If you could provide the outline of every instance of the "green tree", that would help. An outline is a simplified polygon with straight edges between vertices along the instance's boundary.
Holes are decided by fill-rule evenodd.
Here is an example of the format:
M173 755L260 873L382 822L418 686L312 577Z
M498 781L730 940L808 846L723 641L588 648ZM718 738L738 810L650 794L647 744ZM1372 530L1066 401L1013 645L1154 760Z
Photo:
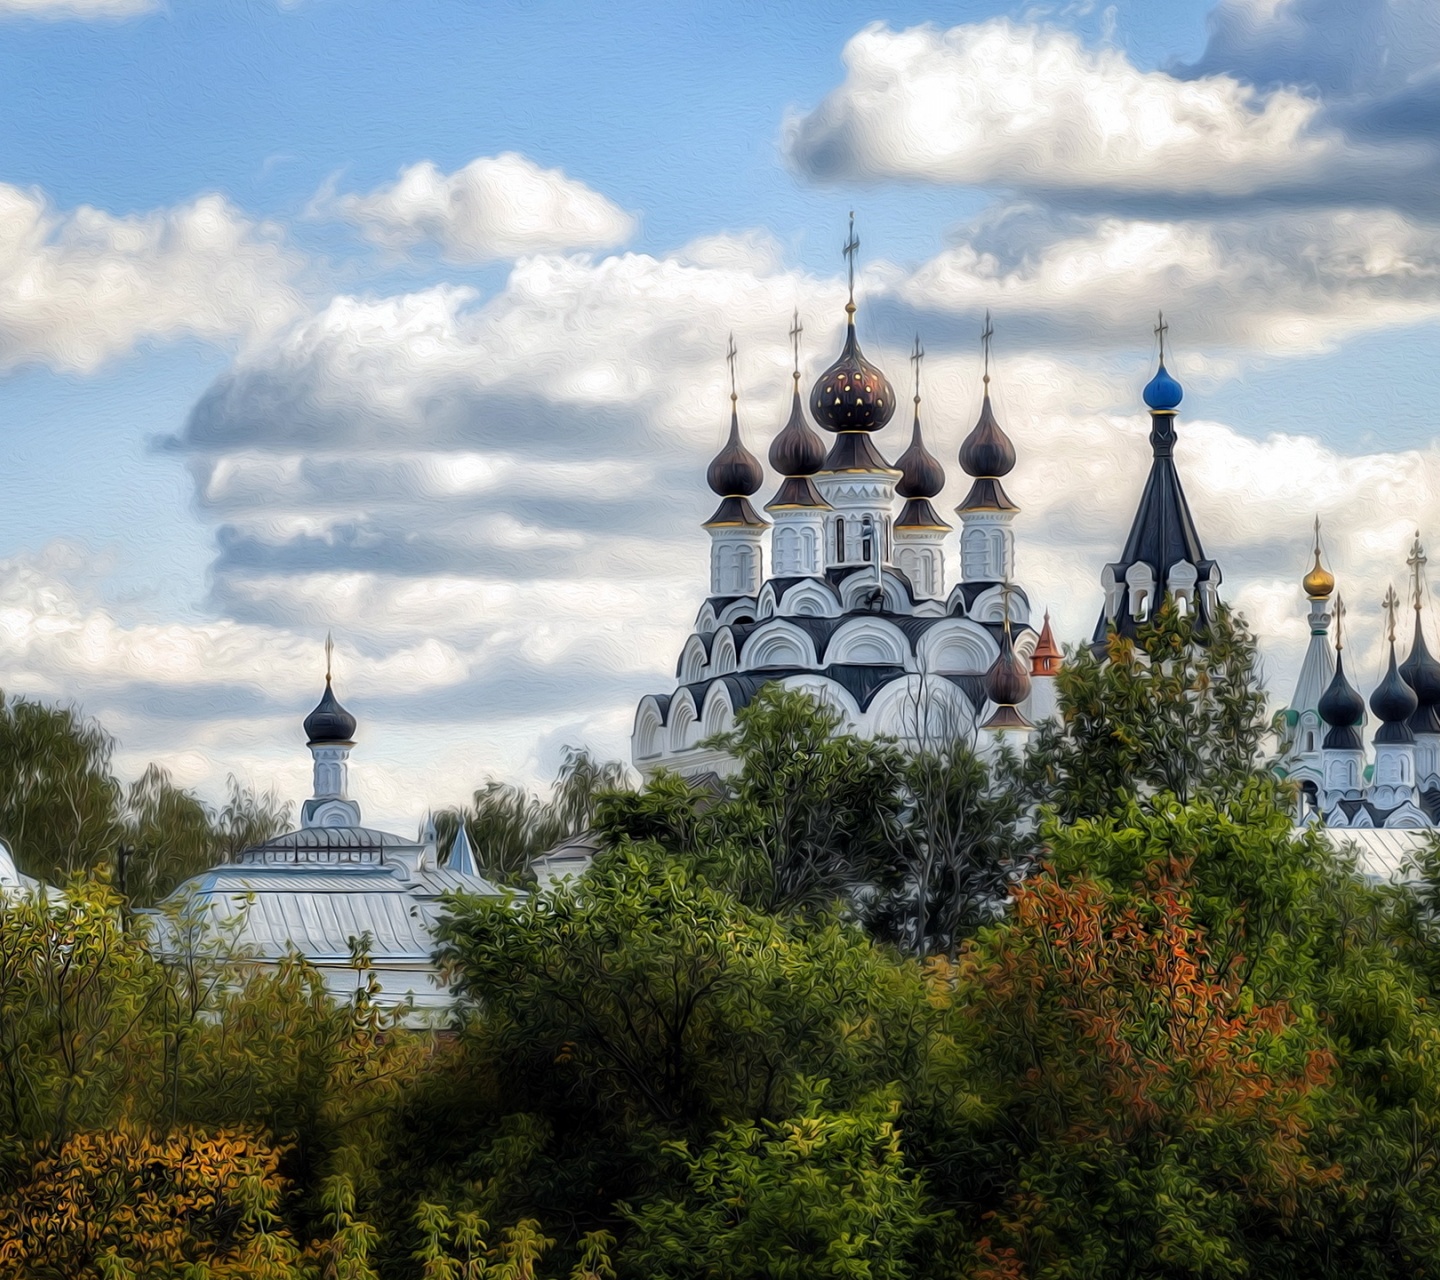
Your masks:
M918 1179L905 1164L896 1127L899 1100L883 1093L861 1099L847 1112L826 1111L817 1089L791 1118L781 1121L731 1122L705 1146L693 1151L687 1142L676 1143L673 1150L684 1167L685 1193L658 1199L627 1212L635 1230L620 1259L627 1273L664 1280L824 1280L903 1280L912 1274L919 1241L930 1224Z
M1222 606L1212 626L1203 629L1195 615L1181 614L1169 597L1133 641L1112 630L1101 654L1086 646L1068 652L1056 680L1060 721L1040 726L1027 752L1023 774L1032 796L1067 822L1115 811L1130 798L1169 793L1182 803L1197 799L1223 800L1264 774L1262 748L1269 730L1255 642L1242 618Z

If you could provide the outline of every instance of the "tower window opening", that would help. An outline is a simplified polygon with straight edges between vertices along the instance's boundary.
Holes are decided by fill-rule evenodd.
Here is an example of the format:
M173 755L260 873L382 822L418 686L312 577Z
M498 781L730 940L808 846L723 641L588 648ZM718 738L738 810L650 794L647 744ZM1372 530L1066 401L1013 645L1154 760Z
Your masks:
M837 562L845 562L845 525L843 517L837 517L835 524L835 552Z
M867 515L862 524L861 558L864 563L869 564L874 560L874 528L872 520Z

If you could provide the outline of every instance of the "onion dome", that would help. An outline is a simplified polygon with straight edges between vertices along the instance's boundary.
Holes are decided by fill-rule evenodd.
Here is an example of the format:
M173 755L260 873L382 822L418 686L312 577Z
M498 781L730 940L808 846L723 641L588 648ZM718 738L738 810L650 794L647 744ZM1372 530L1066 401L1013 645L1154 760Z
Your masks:
M799 387L799 372L794 375L795 380L790 417L772 442L769 452L770 465L783 477L801 477L813 475L823 467L826 449L822 440L809 425L805 418Z
M811 392L810 409L817 424L832 432L858 431L871 432L881 429L890 421L896 406L896 397L884 373L864 357L857 339L854 321L854 302L846 306L849 314L845 344L839 357L818 379Z
M1039 637L1031 659L1031 676L1054 676L1059 670L1063 656L1054 639L1049 614L1047 609Z
M1399 668L1400 675L1416 695L1417 707L1409 722L1412 732L1424 734L1440 734L1440 663L1429 653L1423 634L1420 611L1416 608L1414 638L1409 656Z
M923 445L917 396L911 443L894 465L903 473L896 487L897 495L906 498L932 498L939 494L944 484L945 476L941 466Z
M327 671L325 690L319 702L303 722L309 745L330 744L352 745L357 726L356 718L341 706L333 691L330 675Z
M759 462L745 447L740 439L737 411L732 398L732 416L729 436L725 444L709 465L707 472L707 482L712 491L723 497L747 497L755 493L763 482L763 471Z
M1418 701L1415 693L1402 677L1397 668L1393 639L1391 640L1387 673L1371 695L1370 706L1382 723L1375 736L1376 743L1413 743L1414 735L1407 722L1417 709Z
M1314 551L1315 564L1302 580L1302 585L1308 597L1313 600L1322 600L1328 598L1334 590L1335 578L1322 565L1318 544Z
M1142 397L1147 407L1154 412L1170 412L1177 409L1183 398L1183 388L1166 370L1162 355L1157 372L1143 390Z
M1364 698L1348 683L1343 666L1343 651L1337 650L1335 672L1330 684L1319 700L1317 708L1322 719L1330 728L1323 741L1323 747L1330 750L1363 749L1363 742L1356 728L1362 721L1365 711Z
M999 654L985 674L985 693L996 709L981 727L985 729L1008 729L1027 730L1034 727L1017 709L1029 697L1031 682L1025 663L1014 650L1008 616L1002 631Z
M976 425L962 443L959 454L960 464L967 474L979 478L999 478L1009 473L1016 465L1016 454L1013 444L995 420L989 390L989 378L986 374L982 406Z

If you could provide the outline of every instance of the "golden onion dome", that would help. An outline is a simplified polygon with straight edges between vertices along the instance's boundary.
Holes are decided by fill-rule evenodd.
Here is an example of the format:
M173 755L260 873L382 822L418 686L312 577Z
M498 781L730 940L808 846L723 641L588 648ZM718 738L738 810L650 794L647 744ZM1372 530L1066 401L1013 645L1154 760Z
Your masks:
M1307 596L1313 599L1324 599L1330 596L1335 586L1335 578L1321 564L1320 553L1317 547L1315 554L1315 564L1302 580L1302 584Z

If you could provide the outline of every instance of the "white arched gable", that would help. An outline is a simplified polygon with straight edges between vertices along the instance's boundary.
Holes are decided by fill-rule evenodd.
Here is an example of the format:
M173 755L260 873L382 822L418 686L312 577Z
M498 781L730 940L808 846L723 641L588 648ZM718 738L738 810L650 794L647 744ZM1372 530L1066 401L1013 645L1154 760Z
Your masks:
M909 666L909 645L905 636L892 624L882 619L862 617L848 621L839 628L831 638L825 652L824 665L840 664Z
M683 648L677 668L677 678L682 683L693 683L703 678L709 663L709 659L704 642L698 635L692 635L687 640Z
M706 698L704 710L702 740L726 732L733 727L734 716L728 687L721 681L716 681L711 687Z
M672 704L669 720L670 748L672 752L683 751L693 746L698 740L698 718L695 706L689 690L682 690L676 695Z
M925 671L935 673L966 674L982 674L989 669L998 653L998 647L987 631L969 619L949 618L930 628L918 643L918 664Z
M711 603L707 600L701 607L697 615L694 626L695 632L702 635L708 634L716 629L718 622L717 616Z
M988 589L977 597L970 609L969 616L977 622L998 623L1004 621L1004 587L997 585ZM1009 588L1009 615L1012 623L1028 624L1030 620L1030 607L1028 598L1022 589L1013 585Z
M874 568L865 568L851 575L840 585L840 593L845 612L867 608L876 588ZM912 611L909 594L893 573L883 573L880 586L883 596L885 612L908 614Z
M863 713L854 699L844 687L825 677L818 675L805 674L785 678L782 682L782 687L808 693L823 705L830 707L842 716L841 731L853 731L862 721Z
M734 600L722 610L718 618L718 625L728 625L743 621L753 621L757 618L756 603L755 599L751 597L741 597Z
M747 638L740 656L744 670L774 667L817 667L813 644L807 633L782 619L770 619Z
M792 585L780 601L779 612L785 616L837 617L841 612L838 598L828 584L821 579Z
M757 620L762 620L772 616L779 611L773 583L767 582L762 588L756 600Z
M958 583L951 591L945 602L945 611L947 615L958 617L967 617L969 612L962 586Z
M730 674L737 670L738 664L736 645L732 631L727 628L721 630L714 640L712 646L710 669L713 675Z
M909 744L937 746L972 734L975 726L975 714L968 699L960 689L948 679L912 675L889 682L877 695L868 711L872 732L876 735L890 736Z
M664 738L663 718L658 704L652 696L643 698L638 708L632 736L632 754L636 761L658 756L663 752Z

